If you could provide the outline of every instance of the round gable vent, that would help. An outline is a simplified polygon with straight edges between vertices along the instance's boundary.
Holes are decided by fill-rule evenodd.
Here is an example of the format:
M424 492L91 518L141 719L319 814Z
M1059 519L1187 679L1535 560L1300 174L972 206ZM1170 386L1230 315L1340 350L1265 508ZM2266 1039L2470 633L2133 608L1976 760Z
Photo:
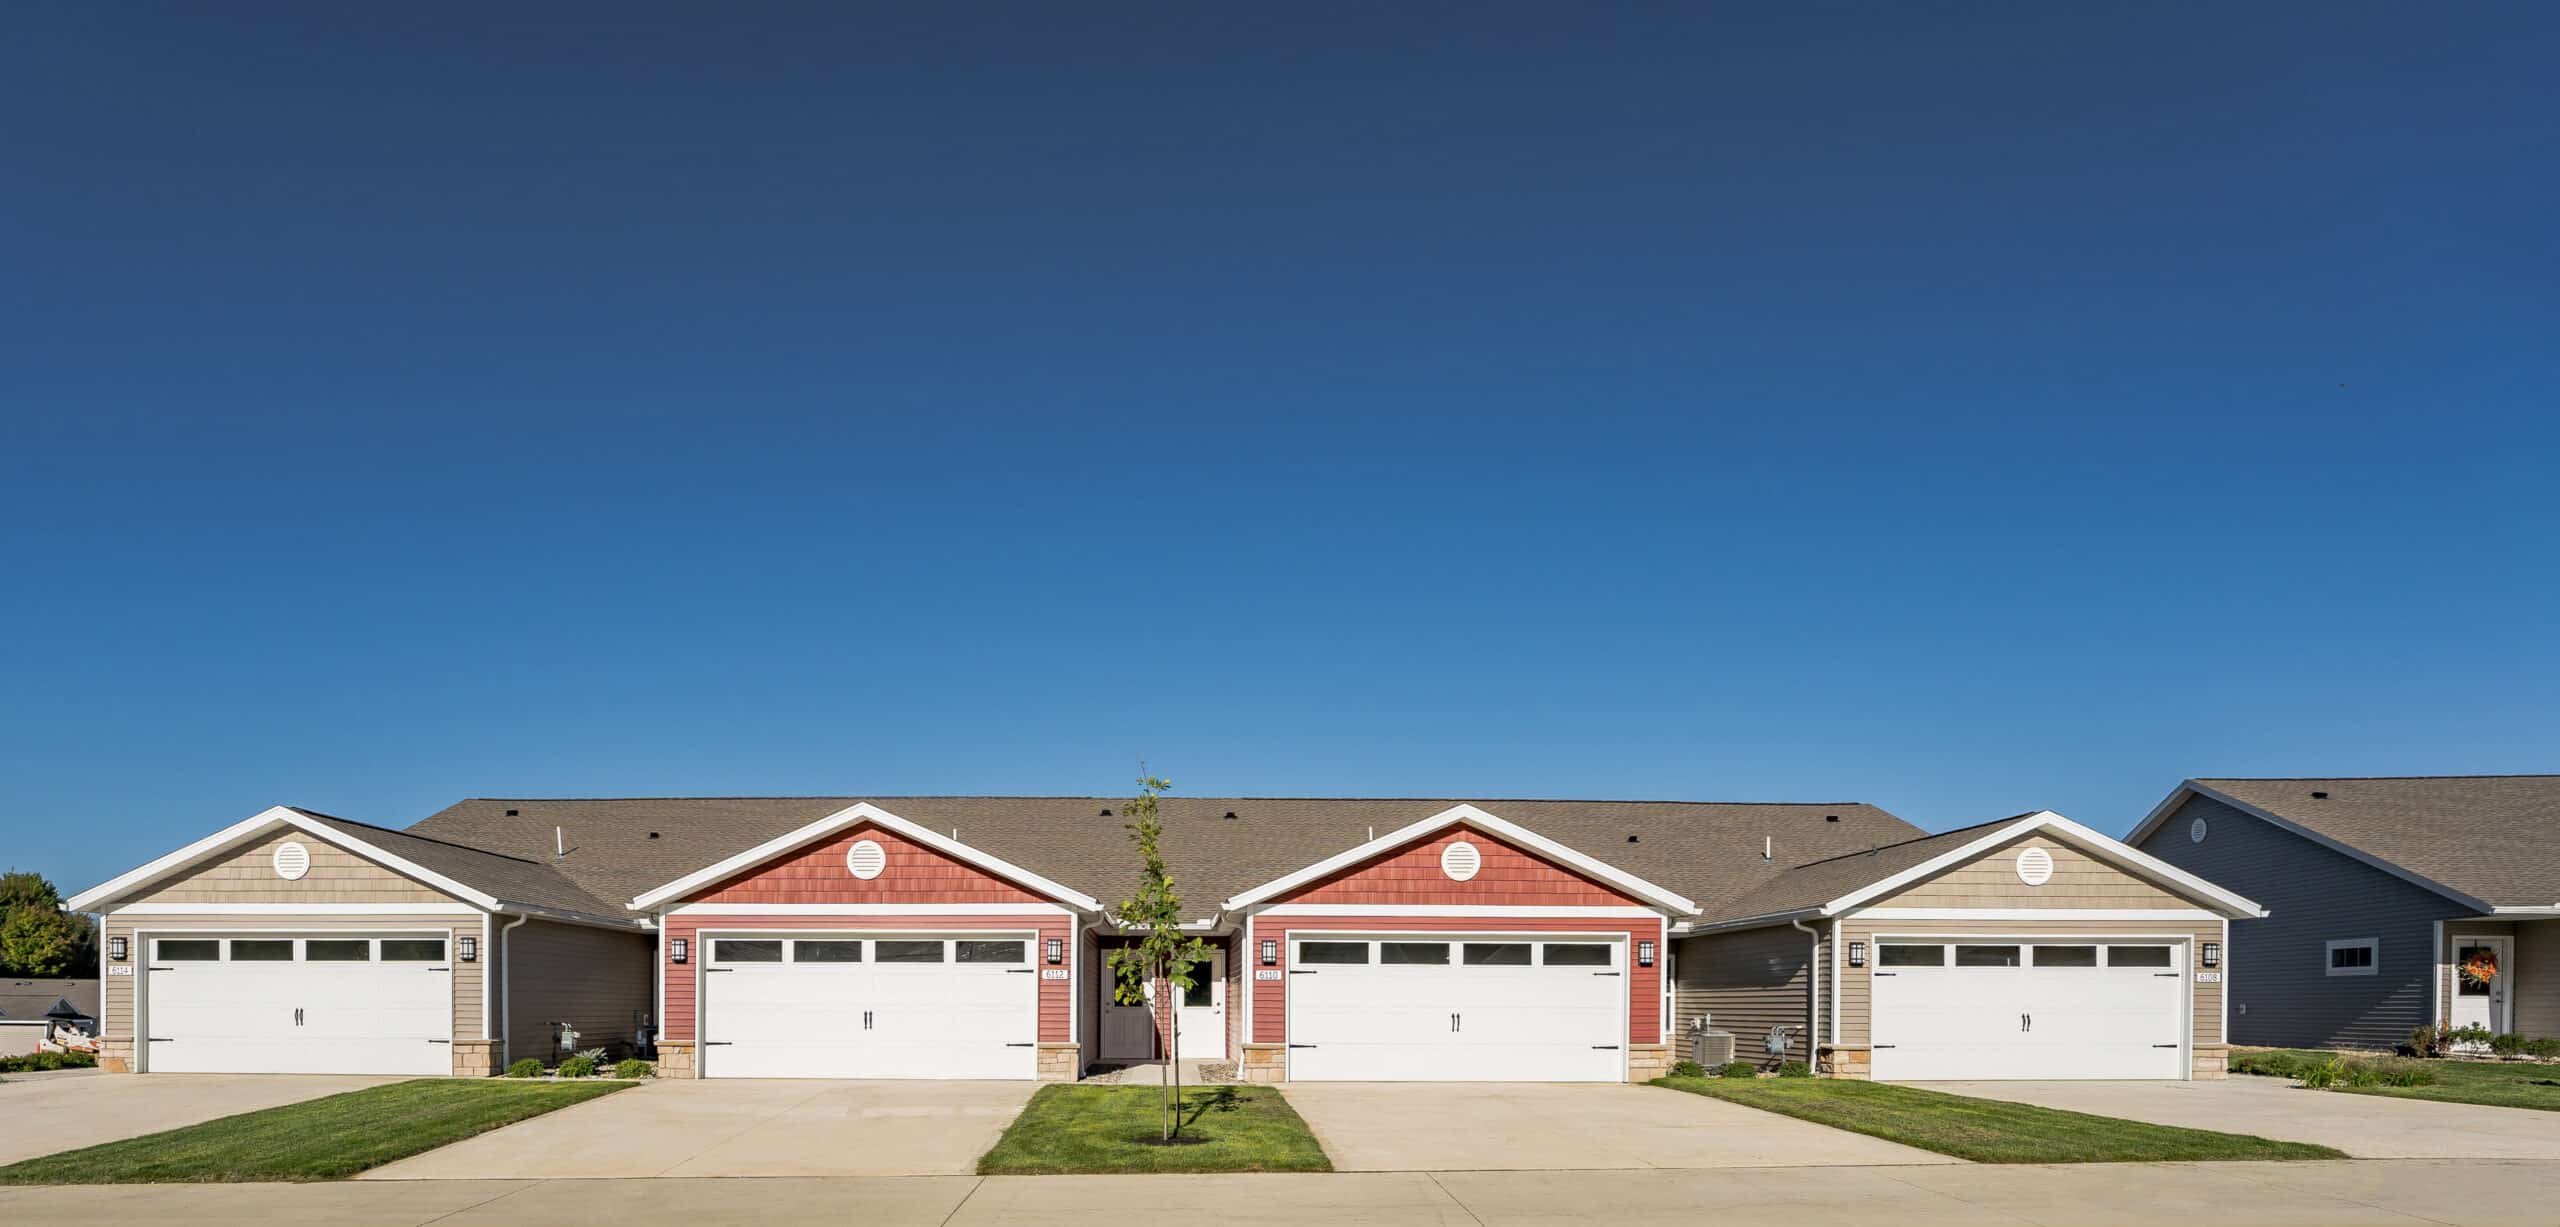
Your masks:
M2020 880L2029 886L2041 886L2051 878L2054 866L2053 858L2049 852L2039 847L2031 847L2020 852L2016 858L2015 871Z
M299 842L288 842L278 846L272 854L271 861L274 871L280 878L290 881L299 880L306 875L310 867L310 856L307 848Z
M1479 850L1467 841L1456 841L1444 848L1440 858L1440 866L1444 874L1452 880L1462 882L1470 880L1479 872L1482 862Z
M878 877L885 868L885 852L879 844L869 839L855 841L847 851L846 862L849 870L858 879L869 880Z
M2189 832L2191 842L2200 844L2205 841L2209 831L2209 827L2206 818L2198 817L2191 821Z

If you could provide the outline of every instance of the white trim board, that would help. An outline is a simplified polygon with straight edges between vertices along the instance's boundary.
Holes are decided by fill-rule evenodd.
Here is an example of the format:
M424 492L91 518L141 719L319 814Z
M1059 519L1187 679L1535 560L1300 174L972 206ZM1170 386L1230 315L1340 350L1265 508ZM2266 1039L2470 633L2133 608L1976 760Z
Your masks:
M485 917L490 913L449 903L353 903L144 903L109 909L107 916L257 916L408 915L450 917L458 920Z
M1462 824L1472 826L1632 894L1685 914L1699 913L1697 904L1683 896L1565 846L1471 804L1462 804L1372 839L1292 873L1244 891L1224 901L1220 907L1231 911L1248 907L1355 866L1447 828Z
M291 808L279 804L75 896L63 903L65 911L100 911L100 905L178 872L202 858L281 826L288 826L431 886L481 910L497 911L502 905L497 898L398 857Z
M1483 918L1487 917L1648 919L1661 918L1663 914L1654 908L1614 906L1571 906L1292 904L1267 905L1254 911L1254 915L1276 917L1428 917Z
M2136 874L2173 884L2185 892L2219 903L2229 910L2251 918L2265 917L2267 910L2256 903L2051 811L2040 811L2000 825L1957 848L1827 902L1818 908L1822 915L1834 915L1976 859L2009 841L2041 831Z
M844 916L848 917L985 915L990 916L1055 916L1075 914L1067 907L1051 904L999 903L969 904L938 903L934 904L819 903L801 904L707 904L684 904L662 910L664 916Z
M648 911L807 844L863 822L873 823L930 849L1015 882L1084 912L1099 911L1103 905L1096 899L863 801L638 896L629 904L634 910Z
M2069 921L2166 921L2181 920L2215 922L2225 919L2220 913L2197 909L1992 909L1879 907L1849 911L1839 918L1845 921Z

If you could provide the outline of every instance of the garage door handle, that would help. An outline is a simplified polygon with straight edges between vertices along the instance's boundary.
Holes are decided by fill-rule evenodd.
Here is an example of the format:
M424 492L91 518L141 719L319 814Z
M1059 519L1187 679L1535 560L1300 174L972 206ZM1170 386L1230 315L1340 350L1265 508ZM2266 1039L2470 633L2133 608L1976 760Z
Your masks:
M1877 971L1870 974L1877 977L1889 977L1899 975L1897 973Z
M150 966L145 969L151 972L170 972L176 970L176 967Z
M174 1038L164 1037L149 1037L147 1042L160 1043L175 1042Z
M426 1042L433 1044L450 1044L453 1042L448 1039L431 1039Z
M701 1046L733 1046L734 1042L724 1041L701 1041Z
M725 973L735 970L731 968L703 968L704 974Z
M1591 1046L1592 1050L1608 1050L1612 1051L1619 1050L1619 1045L1596 1045Z
M1007 968L1008 974L1033 974L1034 969L1028 968Z
M2153 973L2155 978L2180 978L2182 973L2176 972L2168 972L2164 973Z
M1292 1049L1312 1049L1318 1047L1318 1045L1311 1044L1291 1043L1286 1046Z
M1036 1042L1009 1042L1004 1046L1011 1047L1036 1047Z
M1620 976L1622 973L1615 971L1603 971L1605 972L1591 973L1596 976Z
M1292 969L1287 974L1295 975L1317 974L1314 970L1302 970Z
M1897 1045L1889 1044L1873 1044L1870 1048L1879 1049L1890 1049L1898 1047Z

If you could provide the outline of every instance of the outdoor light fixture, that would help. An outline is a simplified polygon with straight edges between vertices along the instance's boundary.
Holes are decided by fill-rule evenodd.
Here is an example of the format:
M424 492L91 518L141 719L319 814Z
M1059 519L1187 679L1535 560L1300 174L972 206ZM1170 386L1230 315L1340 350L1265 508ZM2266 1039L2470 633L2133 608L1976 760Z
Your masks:
M687 963L689 951L689 940L685 938L671 938L670 943L670 962L677 964Z
M1854 967L1863 967L1866 962L1866 943L1862 941L1852 941L1847 944L1847 953L1848 965Z
M478 953L478 938L471 936L462 936L457 939L457 949L460 962L476 962Z
M1650 967L1654 965L1656 948L1655 942L1648 940L1638 941L1637 952L1639 966Z
M2209 968L2219 967L2221 959L2221 944L2217 942L2205 942L2202 947L2202 966Z
M1063 939L1051 938L1046 940L1045 947L1045 958L1047 963L1054 964L1061 963L1063 956Z
M1259 946L1259 955L1261 964L1266 966L1277 965L1278 946L1275 939L1263 939Z
M109 938L109 956L112 961L121 962L128 958L128 938L121 936Z

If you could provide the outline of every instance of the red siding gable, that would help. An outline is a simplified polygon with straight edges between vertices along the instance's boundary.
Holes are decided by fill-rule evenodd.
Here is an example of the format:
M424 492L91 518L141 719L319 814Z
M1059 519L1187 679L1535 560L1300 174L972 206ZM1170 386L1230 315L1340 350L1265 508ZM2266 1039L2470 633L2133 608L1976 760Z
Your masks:
M988 873L867 823L760 865L686 900L690 903L736 904L741 903L1031 903L1054 902ZM866 838L881 846L887 860L883 873L870 880L857 879L847 866L846 855L852 844Z
M1376 905L1596 906L1642 906L1641 902L1480 831L1460 826L1309 885L1274 902ZM1461 839L1473 845L1481 854L1481 869L1471 880L1452 881L1439 865L1443 850Z

